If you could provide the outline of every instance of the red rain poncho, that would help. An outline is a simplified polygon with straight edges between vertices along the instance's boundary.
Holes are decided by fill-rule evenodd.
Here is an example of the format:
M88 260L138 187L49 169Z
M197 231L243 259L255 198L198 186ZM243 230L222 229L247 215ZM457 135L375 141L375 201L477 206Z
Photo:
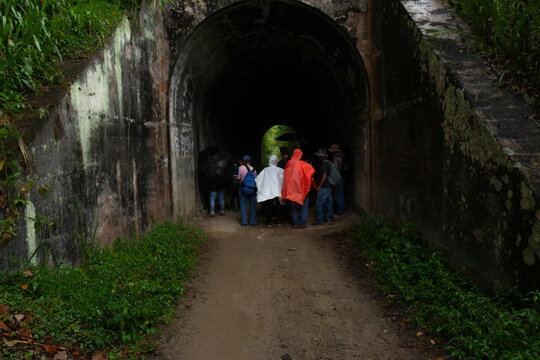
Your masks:
M307 162L300 160L303 154L300 149L295 149L291 158L287 163L285 168L283 185L282 190L282 199L287 199L303 205L304 200L309 192L311 185L312 177L315 171L313 167Z

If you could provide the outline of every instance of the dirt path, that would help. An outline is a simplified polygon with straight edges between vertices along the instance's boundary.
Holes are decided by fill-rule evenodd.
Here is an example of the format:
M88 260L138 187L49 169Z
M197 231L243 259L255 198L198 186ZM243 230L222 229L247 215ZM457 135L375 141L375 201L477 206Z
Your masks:
M186 298L180 306L178 317L167 327L156 349L153 359L218 360L248 360L287 359L286 353L294 360L301 359L423 359L428 358L404 343L395 323L383 317L379 302L374 298L372 290L364 289L356 276L350 273L335 248L331 237L346 228L352 220L350 216L335 223L298 229L286 225L279 227L240 227L237 215L231 214L224 217L208 218L201 224L209 234L207 257L200 266L201 274L186 293Z

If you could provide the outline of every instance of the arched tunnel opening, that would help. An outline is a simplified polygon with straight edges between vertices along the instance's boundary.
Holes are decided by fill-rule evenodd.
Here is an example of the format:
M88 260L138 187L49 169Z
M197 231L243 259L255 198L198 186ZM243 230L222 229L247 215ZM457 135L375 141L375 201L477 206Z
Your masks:
M197 27L182 49L171 79L171 122L177 126L182 137L182 153L184 149L184 138L192 137L193 156L210 146L222 146L234 155L250 154L257 169L262 169L261 139L266 131L275 124L288 125L307 140L304 150L306 158L312 157L318 147L326 148L335 142L348 152L351 159L358 158L354 153L368 120L368 81L363 61L349 34L337 23L321 11L300 2L278 0L266 2L250 1L240 2L227 7L210 16ZM354 181L347 186L352 190ZM196 159L190 159L192 163L197 164ZM350 166L361 166L353 162Z

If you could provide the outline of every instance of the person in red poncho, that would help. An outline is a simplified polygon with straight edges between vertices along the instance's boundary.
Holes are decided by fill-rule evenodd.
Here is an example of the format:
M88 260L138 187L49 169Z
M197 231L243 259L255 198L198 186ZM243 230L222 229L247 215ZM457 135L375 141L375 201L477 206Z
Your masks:
M303 154L300 149L295 149L292 156L286 165L284 173L284 178L282 190L282 199L286 199L290 201L291 205L293 225L296 228L301 228L305 227L308 211L309 199L308 194L314 179L312 177L315 171L311 165L301 159Z

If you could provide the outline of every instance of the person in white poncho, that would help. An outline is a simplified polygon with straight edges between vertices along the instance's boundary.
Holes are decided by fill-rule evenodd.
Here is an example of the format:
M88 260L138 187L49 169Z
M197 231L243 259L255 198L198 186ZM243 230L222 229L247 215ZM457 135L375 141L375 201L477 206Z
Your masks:
M266 218L266 225L271 226L272 217L277 216L277 224L281 225L280 203L281 193L283 182L283 176L284 170L278 167L277 168L278 159L276 155L272 155L269 160L269 166L263 169L257 177L256 179L257 187L257 202L261 202L265 212Z

